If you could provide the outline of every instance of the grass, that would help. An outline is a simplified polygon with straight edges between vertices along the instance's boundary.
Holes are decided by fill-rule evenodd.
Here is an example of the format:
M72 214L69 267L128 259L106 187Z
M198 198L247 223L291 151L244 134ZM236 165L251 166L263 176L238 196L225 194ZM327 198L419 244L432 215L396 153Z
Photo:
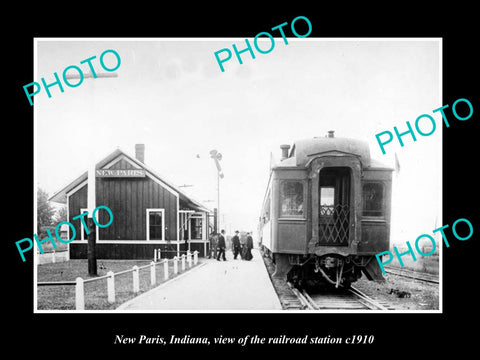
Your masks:
M401 267L397 257L393 251L391 250L394 255L393 261L386 265L389 266L408 269L414 271L423 272L435 275L439 275L439 256L437 251L433 254L429 256L421 256L416 253L416 261L412 260L411 254L407 254L402 257L403 267ZM409 250L406 248L404 249L398 249L399 253Z
M352 285L378 300L383 301L393 306L395 310L439 310L439 285L435 284L427 283L390 274L383 275L386 281L381 283L370 281L364 276ZM409 292L410 297L401 298L390 291L393 289Z
M48 253L53 252L54 249L56 252L63 251L67 251L69 246L68 242L67 244L61 242L56 239L55 235L53 235L55 242L56 248L54 248L51 241L45 241L45 242L38 246L37 251L39 254L40 252L40 245L41 247L44 253ZM48 238L43 238L42 241L47 239Z
M85 304L85 310L113 310L122 303L139 295L157 286L164 281L164 264L156 264L156 285L152 286L150 282L150 266L139 270L139 293L133 293L133 277L132 272L115 276L115 303L111 304L107 302L107 278L84 284ZM88 273L88 265L87 260L72 260L60 263L37 265L37 282L52 281L74 281L78 276L85 280L93 278ZM37 286L37 310L75 310L75 286L59 285L61 286ZM117 273L124 270L131 269L135 264L139 267L150 264L151 260L97 260L97 267L103 265L105 269L98 268L98 277L105 275L110 271ZM169 261L169 278L173 278L173 262ZM181 264L179 260L179 275L181 272ZM188 271L188 263L185 270Z

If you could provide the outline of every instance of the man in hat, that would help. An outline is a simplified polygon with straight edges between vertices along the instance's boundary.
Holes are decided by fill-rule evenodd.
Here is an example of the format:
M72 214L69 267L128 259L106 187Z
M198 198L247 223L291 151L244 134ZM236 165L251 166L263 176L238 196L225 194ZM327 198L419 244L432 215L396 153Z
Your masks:
M225 234L225 230L222 229L217 242L217 247L218 251L217 260L220 261L220 256L222 256L222 258L225 262L226 260L225 252L226 244L224 234Z
M238 254L239 254L241 249L240 244L240 240L238 235L239 233L238 229L237 231L236 229L235 234L232 238L232 245L234 257L234 259L237 259Z

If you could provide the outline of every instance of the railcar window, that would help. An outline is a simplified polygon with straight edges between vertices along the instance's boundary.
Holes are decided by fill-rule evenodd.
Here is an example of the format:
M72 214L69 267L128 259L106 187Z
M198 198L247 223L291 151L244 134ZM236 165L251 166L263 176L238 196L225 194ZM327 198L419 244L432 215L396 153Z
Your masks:
M384 188L383 184L379 183L365 183L363 186L363 216L384 216Z
M304 199L303 198L303 185L301 182L293 181L286 181L282 183L280 191L281 212L280 216L303 216Z
M320 215L327 216L333 215L335 202L335 188L333 187L321 187L320 190Z
M321 205L324 206L333 206L334 204L334 192L335 188L333 187L321 187L321 195L320 193Z

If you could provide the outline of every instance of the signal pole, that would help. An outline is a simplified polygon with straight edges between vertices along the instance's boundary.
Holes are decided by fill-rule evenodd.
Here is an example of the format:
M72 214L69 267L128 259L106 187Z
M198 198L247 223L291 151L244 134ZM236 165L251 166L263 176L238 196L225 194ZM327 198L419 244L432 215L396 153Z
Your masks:
M222 154L217 151L216 149L210 151L210 155L211 157L214 161L217 168L217 228L220 233L220 182L220 178L224 178L224 175L219 162L222 158Z

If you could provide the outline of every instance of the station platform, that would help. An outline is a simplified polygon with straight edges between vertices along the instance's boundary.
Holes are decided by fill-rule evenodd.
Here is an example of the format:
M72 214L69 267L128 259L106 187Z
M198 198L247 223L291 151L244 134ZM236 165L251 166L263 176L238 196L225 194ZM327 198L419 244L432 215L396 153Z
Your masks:
M281 304L274 289L258 249L252 249L253 259L249 261L241 260L239 255L235 261L231 250L226 253L227 261L218 261L214 259L202 259L202 263L185 273L119 306L117 310L129 311L172 310L209 311L220 310L224 311L229 310L233 311L240 310L282 310Z

